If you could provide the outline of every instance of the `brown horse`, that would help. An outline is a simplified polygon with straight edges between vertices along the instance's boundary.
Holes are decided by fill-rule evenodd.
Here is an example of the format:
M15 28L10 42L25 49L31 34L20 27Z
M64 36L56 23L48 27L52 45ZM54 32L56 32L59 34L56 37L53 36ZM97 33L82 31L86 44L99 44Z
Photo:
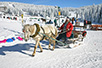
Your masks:
M54 26L50 25L45 25L41 27L37 24L31 25L27 24L26 26L25 24L23 29L25 41L26 41L30 38L28 37L32 37L36 42L36 43L33 54L31 55L34 56L35 56L37 46L39 45L39 46L41 50L42 53L43 50L40 44L40 41L45 39L46 41L48 39L49 41L49 49L51 49L50 46L51 48L51 43L53 43L53 49L52 50L56 49L55 48L55 40L53 40L49 38L48 38L49 37L56 39L57 35L57 30ZM45 37L47 36L42 35L43 34L47 35L48 37Z

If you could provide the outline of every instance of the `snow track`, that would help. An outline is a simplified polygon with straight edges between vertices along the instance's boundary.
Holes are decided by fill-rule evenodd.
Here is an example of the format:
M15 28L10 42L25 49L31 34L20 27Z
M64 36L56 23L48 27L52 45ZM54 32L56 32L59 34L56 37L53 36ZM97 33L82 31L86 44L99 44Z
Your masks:
M28 42L16 40L14 42L10 43L6 43L0 44L0 68L31 68L102 68L102 38L102 31L89 31L88 29L87 34L87 35L83 42L83 44L75 48L69 49L71 48L63 48L56 46L55 50L53 51L49 50L48 47L48 41L42 41L41 44L43 48L43 52L41 54L38 46L37 51L35 57L31 57L32 54L34 49L35 41L31 39ZM15 23L13 23L14 21L2 20L0 18L0 40L6 38L14 36L22 35L23 37L22 28L21 24L17 22ZM19 25L19 29L18 27ZM4 29L5 28L7 29Z

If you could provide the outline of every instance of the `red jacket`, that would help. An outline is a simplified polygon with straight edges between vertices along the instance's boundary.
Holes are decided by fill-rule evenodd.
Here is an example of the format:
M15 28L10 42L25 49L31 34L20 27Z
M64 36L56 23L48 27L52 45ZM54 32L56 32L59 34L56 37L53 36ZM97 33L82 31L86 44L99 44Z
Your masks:
M70 37L72 33L73 27L72 23L69 22L66 27L66 37ZM61 33L63 30L63 26L64 28L65 23L63 23L63 25L58 29L61 29L62 30ZM69 30L68 31L68 29L69 29Z

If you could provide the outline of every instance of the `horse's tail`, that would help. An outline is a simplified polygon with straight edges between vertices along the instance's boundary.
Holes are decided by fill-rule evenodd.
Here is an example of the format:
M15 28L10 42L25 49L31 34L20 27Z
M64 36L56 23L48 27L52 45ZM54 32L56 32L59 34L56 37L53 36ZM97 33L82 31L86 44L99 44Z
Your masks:
M57 37L58 33L57 29L55 27L55 37Z

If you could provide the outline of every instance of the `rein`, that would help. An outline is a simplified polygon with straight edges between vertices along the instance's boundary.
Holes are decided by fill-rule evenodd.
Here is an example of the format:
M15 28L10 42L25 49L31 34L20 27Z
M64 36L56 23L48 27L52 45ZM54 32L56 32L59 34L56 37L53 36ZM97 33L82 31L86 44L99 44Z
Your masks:
M39 32L39 34L41 34L46 37L47 37L52 40L54 40L60 43L65 46L66 44L58 40L48 36L45 34Z

